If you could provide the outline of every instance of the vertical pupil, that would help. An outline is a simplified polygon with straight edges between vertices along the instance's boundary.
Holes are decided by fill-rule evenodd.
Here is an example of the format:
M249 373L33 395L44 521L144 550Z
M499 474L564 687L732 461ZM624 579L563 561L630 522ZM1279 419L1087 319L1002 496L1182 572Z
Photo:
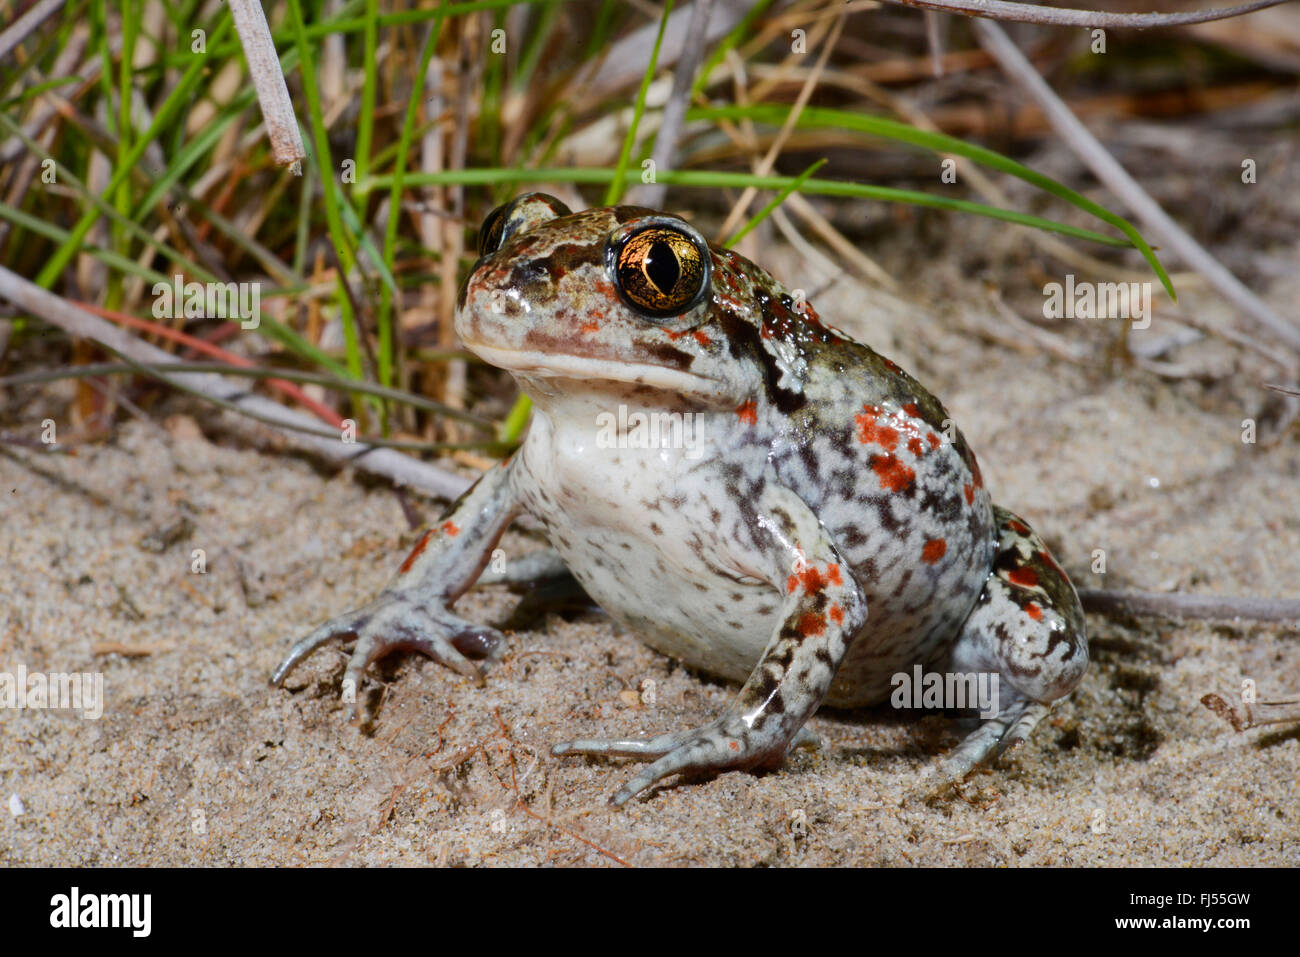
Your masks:
M647 276L662 293L671 293L680 277L680 267L671 245L659 239L652 244L646 257L644 269Z

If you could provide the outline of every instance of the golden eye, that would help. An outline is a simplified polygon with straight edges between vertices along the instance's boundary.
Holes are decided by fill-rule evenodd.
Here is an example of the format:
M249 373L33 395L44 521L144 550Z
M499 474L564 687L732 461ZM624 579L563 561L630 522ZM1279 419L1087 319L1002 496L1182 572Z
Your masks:
M646 317L663 318L679 315L694 306L702 296L708 284L709 268L708 252L702 241L679 227L660 223L653 223L633 232L615 244L612 259L613 272L617 287L628 305Z
M499 249L502 242L507 210L514 203L507 203L497 207L488 214L479 230L477 247L480 259L492 254Z

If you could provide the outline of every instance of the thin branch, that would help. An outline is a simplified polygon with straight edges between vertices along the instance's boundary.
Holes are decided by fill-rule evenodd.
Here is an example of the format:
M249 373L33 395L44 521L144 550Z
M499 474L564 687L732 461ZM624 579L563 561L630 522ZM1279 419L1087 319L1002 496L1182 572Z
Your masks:
M1267 725L1300 721L1300 700L1243 702L1243 714L1239 714L1236 709L1230 706L1224 698L1217 694L1209 693L1200 698L1201 703L1219 717L1226 721L1239 733L1252 728Z
M488 430L494 429L496 424L486 419L415 394L370 383L345 380L335 376L294 369L231 365L226 362L177 361L161 366L145 363L94 363L50 370L40 370L0 377L0 388L71 378L97 377L106 375L147 373L162 378L177 372L201 372L261 379L281 379L286 381L320 385L344 392L355 392L375 396L466 422Z
M603 96L640 80L659 29L658 22L651 22L612 43L606 53L578 71L569 88L577 95L585 91L599 91ZM685 5L674 10L670 16L664 34L658 66L662 68L675 64L685 48L688 24L694 14ZM729 33L750 9L751 0L717 0L715 15L710 18L705 41L710 43Z
M24 130L29 139L37 139L55 115L71 108L67 100L60 92L69 88L62 86L45 90L34 105ZM99 53L95 52L87 58L76 71L59 69L64 64L61 56L57 61L50 75L55 78L70 79L76 78L77 83L68 85L74 90L88 86L98 80L104 61ZM25 150L24 142L12 135L0 147L0 166L15 161ZM122 41L121 35L115 35L108 40L109 59L120 56ZM79 45L84 48L86 36L75 32L69 48ZM40 73L33 67L28 67L34 80Z
M231 403L258 416L262 421L308 431L280 433L289 444L309 451L339 465L348 465L436 497L454 499L472 484L472 480L445 471L395 451L358 443L344 443L336 433L328 437L309 434L320 428L314 419L264 398L246 394L241 386L210 374L178 373L168 381L218 401ZM0 266L0 298L12 302L15 306L75 336L92 339L128 360L163 365L177 361L172 355L138 339Z
M1078 594L1085 610L1103 614L1202 620L1244 620L1300 624L1300 599L1283 599L1178 593L1131 592L1099 589L1079 589Z
M4 59L10 52L47 19L63 7L65 0L40 0L24 14L16 20L0 34L0 60Z
M808 102L824 70L829 57L840 37L845 21L845 16L842 12L836 19L824 41L816 63L806 77L781 129L771 144L766 154L754 167L755 176L767 176L771 171L777 158L798 121L799 116ZM758 189L752 186L746 188L731 210L717 234L721 238L734 232Z
M674 159L690 94L703 56L708 25L714 0L696 0L692 5L690 22L682 54L676 66L672 88L664 109L651 156L655 170L670 169ZM662 207L667 184L656 182L637 188L636 203L652 208Z
M982 45L999 63L1004 71L1036 101L1061 139L1084 161L1096 176L1186 263L1204 276L1224 298L1251 316L1293 349L1300 349L1300 331L1254 294L1176 223L1123 168L1052 90L998 24L976 19L972 25Z
M1056 8L998 0L884 0L889 3L928 10L998 20L1061 26L1144 29L1187 25L1231 18L1286 3L1291 0L1260 0L1234 7L1176 13L1116 13L1064 8Z
M296 175L301 175L301 165L306 156L293 106L260 0L229 0L229 4L258 97L272 149L272 156L277 165L290 168Z

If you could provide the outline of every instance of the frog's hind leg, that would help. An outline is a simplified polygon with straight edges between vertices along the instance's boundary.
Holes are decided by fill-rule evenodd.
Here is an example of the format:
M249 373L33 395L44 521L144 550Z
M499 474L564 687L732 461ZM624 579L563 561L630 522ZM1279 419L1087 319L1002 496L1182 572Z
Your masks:
M976 766L999 755L1028 736L1039 721L1049 713L1053 701L1069 693L1081 680L1089 660L1083 611L1072 584L1040 538L1022 519L995 505L999 541L993 567L980 596L939 668L951 674L989 674L997 696L991 705L998 710L946 757L938 770L945 784L958 781Z

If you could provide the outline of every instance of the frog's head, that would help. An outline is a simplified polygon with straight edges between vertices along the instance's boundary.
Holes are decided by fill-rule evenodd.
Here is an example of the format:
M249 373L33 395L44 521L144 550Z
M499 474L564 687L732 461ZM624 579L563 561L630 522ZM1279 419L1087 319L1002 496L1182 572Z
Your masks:
M788 347L793 325L807 326L798 339L822 329L769 275L734 253L712 246L685 220L640 207L626 206L592 209L575 214L553 196L530 192L491 212L480 230L478 259L461 291L455 317L455 330L467 347L488 362L516 374L529 392L564 390L562 382L617 383L671 392L714 408L739 406L794 373L777 354L796 359Z

